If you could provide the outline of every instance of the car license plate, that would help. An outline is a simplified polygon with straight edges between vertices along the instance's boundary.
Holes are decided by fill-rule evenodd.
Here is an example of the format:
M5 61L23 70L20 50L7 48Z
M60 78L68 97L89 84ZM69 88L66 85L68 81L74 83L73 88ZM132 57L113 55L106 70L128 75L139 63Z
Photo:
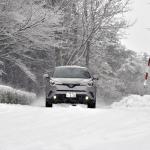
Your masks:
M74 92L67 92L66 95L67 98L76 98L76 93Z

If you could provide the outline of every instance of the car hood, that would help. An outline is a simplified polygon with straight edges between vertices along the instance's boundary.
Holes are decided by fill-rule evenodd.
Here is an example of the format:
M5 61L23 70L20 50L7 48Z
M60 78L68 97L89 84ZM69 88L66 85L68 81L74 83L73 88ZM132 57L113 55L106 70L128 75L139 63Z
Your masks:
M83 83L83 85L88 83L88 82L92 81L92 79L88 79L76 78L51 78L51 81L52 79L55 83L56 84L78 84L82 85Z

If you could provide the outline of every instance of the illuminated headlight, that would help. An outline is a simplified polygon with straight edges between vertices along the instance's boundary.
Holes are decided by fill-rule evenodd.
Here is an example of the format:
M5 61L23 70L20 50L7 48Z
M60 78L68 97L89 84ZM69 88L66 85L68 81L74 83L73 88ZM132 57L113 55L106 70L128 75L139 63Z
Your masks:
M55 96L57 95L53 96L54 100L56 100L57 96Z
M89 100L89 97L87 96L86 95L85 100Z
M52 80L50 80L50 84L53 85L56 83Z
M91 81L89 82L88 83L89 86L93 86L93 81Z

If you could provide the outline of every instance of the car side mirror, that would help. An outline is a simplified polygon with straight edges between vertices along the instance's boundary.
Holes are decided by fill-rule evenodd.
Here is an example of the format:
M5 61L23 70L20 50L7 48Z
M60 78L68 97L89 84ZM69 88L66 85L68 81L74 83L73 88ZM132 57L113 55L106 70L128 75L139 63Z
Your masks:
M93 78L93 80L99 80L99 76L98 75L94 75Z
M49 73L48 75L47 73L43 75L43 78L46 79L50 79Z

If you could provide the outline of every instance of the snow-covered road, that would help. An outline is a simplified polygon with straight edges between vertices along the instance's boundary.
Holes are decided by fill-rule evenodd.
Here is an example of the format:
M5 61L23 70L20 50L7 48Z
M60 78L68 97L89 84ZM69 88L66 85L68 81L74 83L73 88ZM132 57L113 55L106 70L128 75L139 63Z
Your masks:
M150 106L146 105L144 107L143 103L147 104L150 100L150 96L149 98L142 97L141 99L147 99L144 101L142 101L135 96L136 97L129 97L121 102L111 106L109 109L104 107L95 109L89 109L82 107L78 106L74 107L72 106L66 107L54 106L52 109L43 107L28 106L12 105L0 104L0 150L92 150L90 149L97 150L150 150ZM129 101L131 107L127 107L126 105ZM134 100L137 104L137 99L139 104L135 106ZM143 105L139 105L141 101Z

